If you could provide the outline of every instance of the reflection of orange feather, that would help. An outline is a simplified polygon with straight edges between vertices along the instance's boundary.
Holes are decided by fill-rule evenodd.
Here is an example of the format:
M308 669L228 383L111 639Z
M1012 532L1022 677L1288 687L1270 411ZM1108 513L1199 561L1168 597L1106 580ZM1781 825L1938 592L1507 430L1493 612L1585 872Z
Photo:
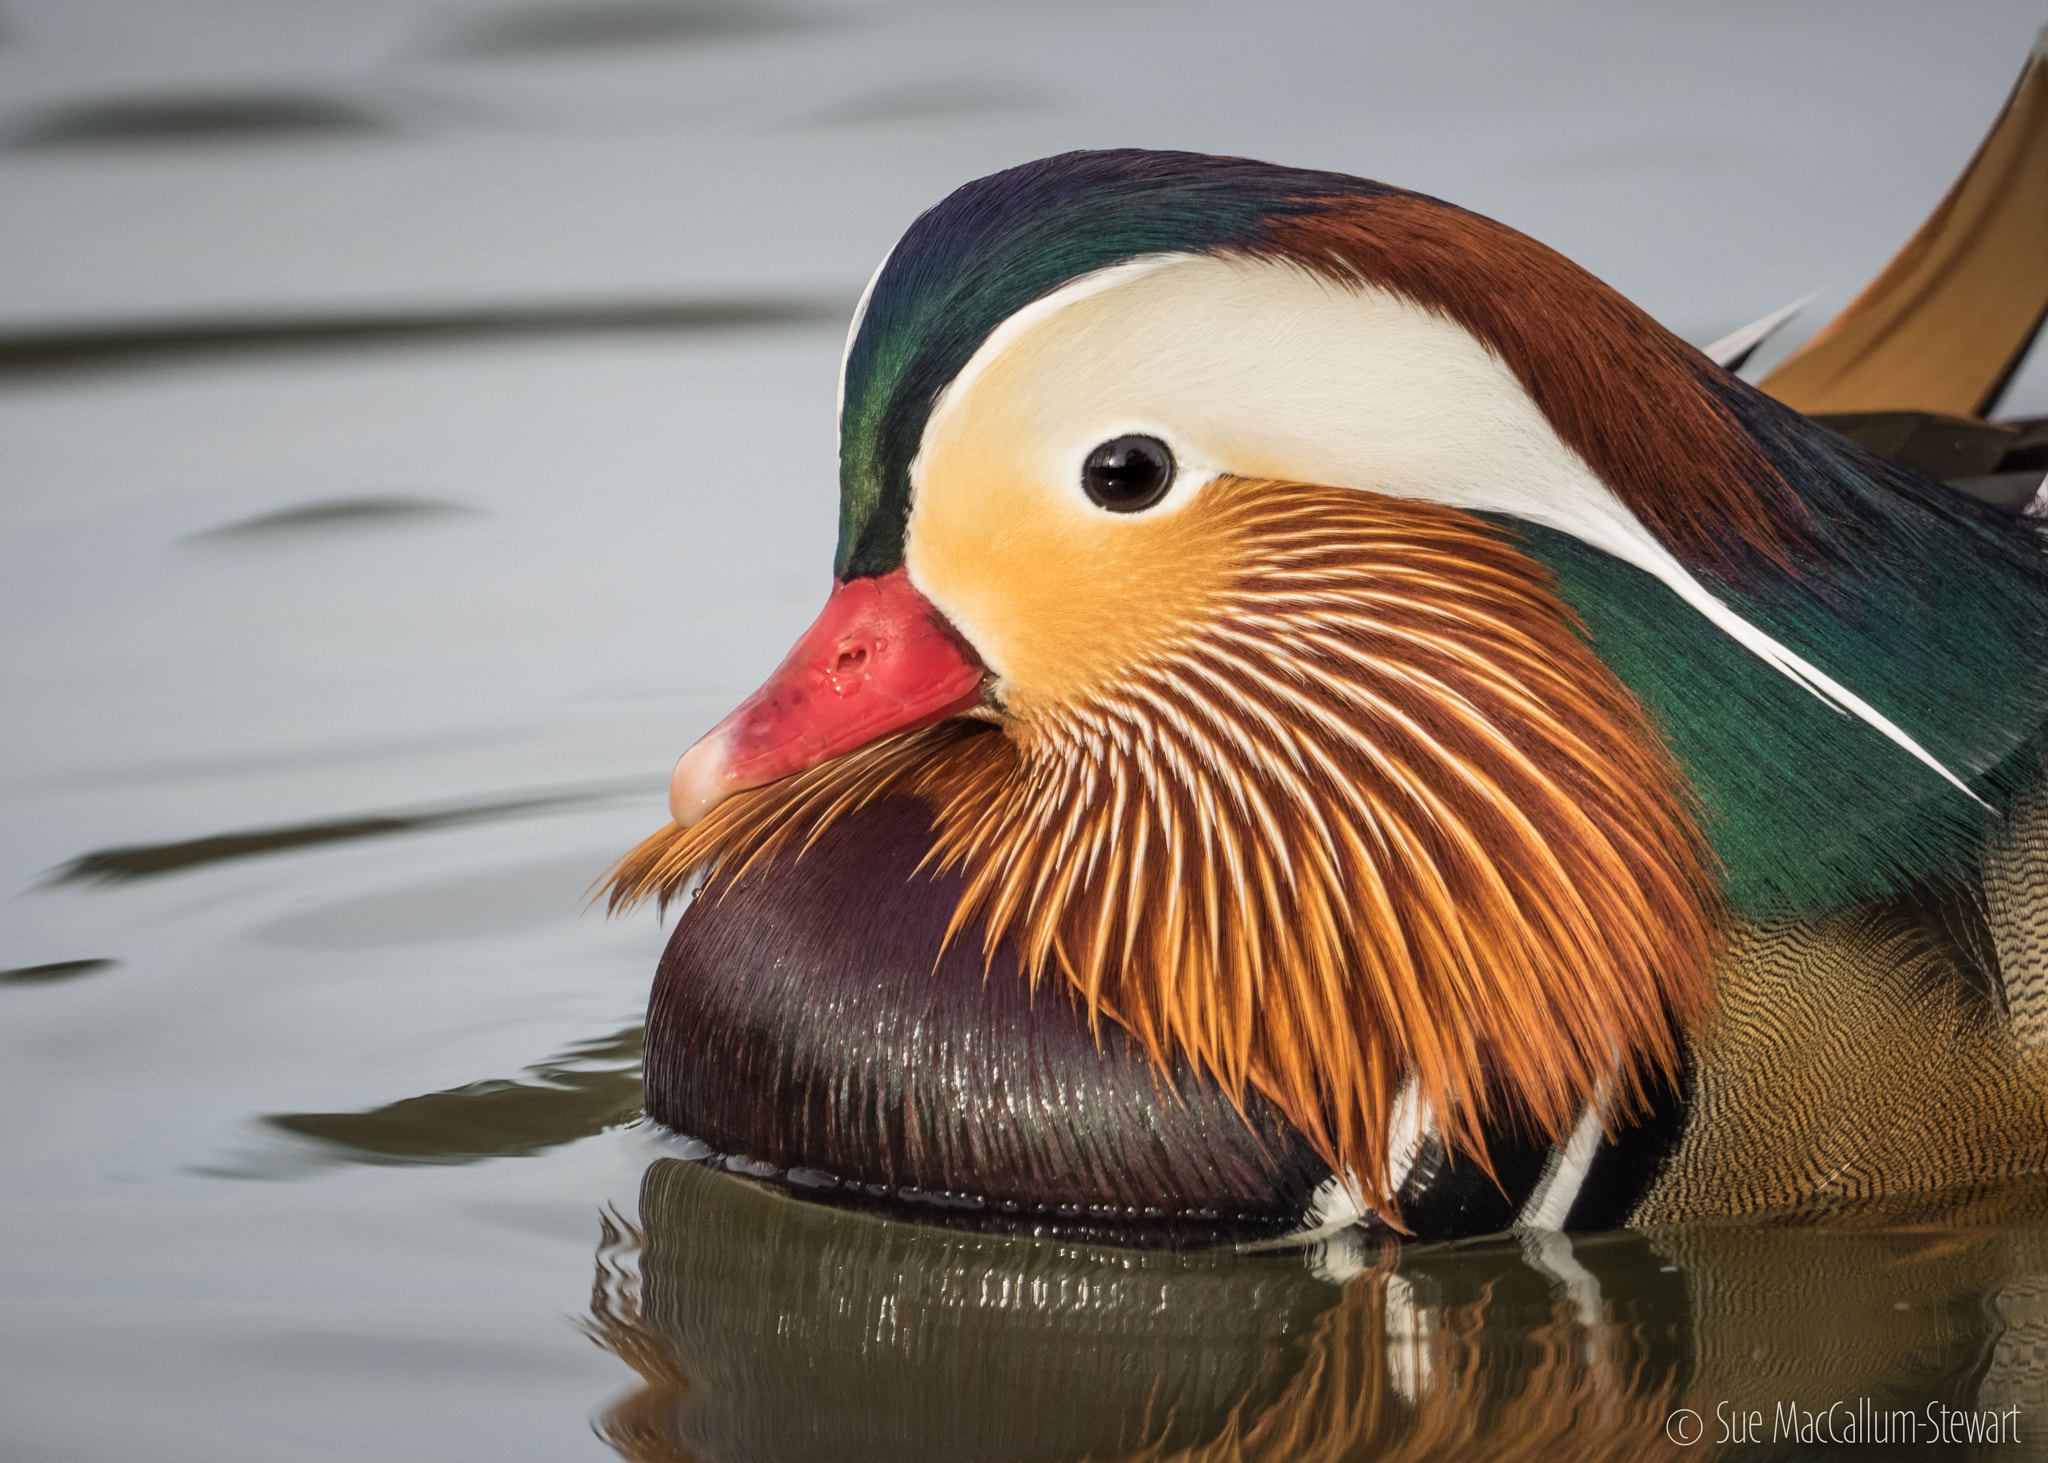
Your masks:
M1230 542L1229 569L1199 597L1200 609L1092 696L1008 723L1002 736L957 720L877 744L772 786L734 796L692 830L665 829L628 855L614 872L613 905L670 893L714 857L738 880L754 859L886 790L914 793L934 807L935 863L967 877L954 929L980 922L988 947L1016 935L1031 980L1056 970L1163 1062L1183 1055L1235 1093L1261 1090L1386 1212L1387 1114L1411 1072L1455 1148L1485 1163L1482 1123L1507 1119L1556 1138L1603 1092L1626 1108L1649 1070L1675 1065L1678 1028L1707 1006L1720 917L1708 855L1684 801L1679 775L1633 698L1584 644L1542 569L1481 520L1437 505L1306 485L1221 479L1189 506Z

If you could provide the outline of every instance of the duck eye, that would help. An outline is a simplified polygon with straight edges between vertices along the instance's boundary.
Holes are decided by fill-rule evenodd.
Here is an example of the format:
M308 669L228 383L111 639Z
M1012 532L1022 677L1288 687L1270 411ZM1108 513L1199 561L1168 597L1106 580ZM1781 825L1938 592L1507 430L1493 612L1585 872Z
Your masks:
M1125 513L1141 511L1158 503L1170 489L1175 475L1174 457L1164 442L1147 435L1125 435L1106 441L1092 450L1082 465L1082 485L1092 501L1110 511Z

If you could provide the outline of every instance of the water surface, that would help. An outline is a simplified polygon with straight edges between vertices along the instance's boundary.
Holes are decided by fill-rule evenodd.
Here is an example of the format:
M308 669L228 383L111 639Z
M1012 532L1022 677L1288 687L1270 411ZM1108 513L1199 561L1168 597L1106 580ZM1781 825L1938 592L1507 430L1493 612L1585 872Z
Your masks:
M1375 174L1489 210L1568 249L1702 341L1823 283L1842 300L1938 196L2001 99L2039 17L2016 0L1953 16L1869 5L1668 14L1609 4L1392 6L1063 5L541 3L294 5L278 0L0 0L0 1208L0 1457L47 1460L1034 1458L1636 1457L1712 1451L1716 1412L1875 1398L1909 1409L2018 1407L2048 1438L2048 1285L2039 1191L2029 1187L1916 1213L1387 1253L1353 1240L1302 1253L1151 1255L937 1231L811 1207L680 1159L636 1121L639 1023L664 931L649 913L610 924L583 908L591 881L660 819L669 762L774 664L825 596L835 521L831 406L844 316L877 257L917 210L969 175L1063 147L1128 143L1214 148ZM1700 1411L1708 1440L1682 1451L1663 1431L1675 1407ZM1764 1441L1737 1456L1814 1457L1806 1444ZM2038 365L2012 407L2048 411ZM2033 1430L1983 1457L2040 1456Z

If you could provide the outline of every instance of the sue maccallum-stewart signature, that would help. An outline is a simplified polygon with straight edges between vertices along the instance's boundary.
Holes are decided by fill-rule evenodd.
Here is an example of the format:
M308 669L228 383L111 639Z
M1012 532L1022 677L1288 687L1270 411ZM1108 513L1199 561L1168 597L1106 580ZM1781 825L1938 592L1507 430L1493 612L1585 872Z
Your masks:
M1999 1410L1961 1410L1933 1400L1922 1409L1880 1408L1868 1396L1810 1409L1795 1402L1776 1402L1768 1415L1760 1408L1743 1409L1723 1400L1714 1406L1714 1444L1782 1442L1849 1444L1996 1444L2021 1442L2018 1404ZM1666 1431L1672 1441L1687 1446L1703 1441L1710 1425L1693 1409L1678 1409L1667 1418Z

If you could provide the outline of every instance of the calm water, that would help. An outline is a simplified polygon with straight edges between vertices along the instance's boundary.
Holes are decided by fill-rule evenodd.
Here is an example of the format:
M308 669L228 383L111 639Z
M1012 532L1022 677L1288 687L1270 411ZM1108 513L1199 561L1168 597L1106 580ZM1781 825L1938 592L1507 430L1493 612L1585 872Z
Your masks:
M1981 1457L2048 1457L2048 1194L2036 1185L1921 1212L1391 1253L1133 1254L942 1233L816 1209L685 1163L637 1124L639 1022L663 929L584 913L584 892L613 857L661 821L669 762L775 662L824 597L833 531L832 393L844 316L873 262L915 211L967 176L1060 147L1130 142L1235 151L1380 175L1495 212L1582 258L1698 340L1820 285L1841 301L1925 212L1994 112L2040 17L2027 4L1980 4L1962 17L1847 3L1659 18L1623 5L1273 6L1252 23L1224 5L430 4L423 0L0 0L0 1267L0 1458L30 1460L1218 1458L1697 1456L1755 1412L1753 1458L1825 1454L1782 1431L1832 1403L1918 1418L1912 1445L1842 1445L1839 1457L1930 1456L1939 1409L2017 1409L2020 1438ZM1675 1408L1698 1412L1706 1440L1682 1449L1665 1432ZM2035 366L2011 407L2048 412L2048 373Z

